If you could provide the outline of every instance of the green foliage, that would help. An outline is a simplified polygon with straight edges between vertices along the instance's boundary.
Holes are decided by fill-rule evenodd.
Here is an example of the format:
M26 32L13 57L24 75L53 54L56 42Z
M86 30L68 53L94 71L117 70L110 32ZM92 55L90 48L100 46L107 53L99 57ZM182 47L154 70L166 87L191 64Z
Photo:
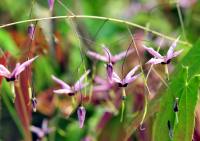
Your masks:
M194 76L200 73L200 62L196 60L198 60L200 56L200 42L199 40L183 59L179 64L176 69L169 86L167 90L164 94L160 101L161 105L161 108L157 116L155 123L153 139L155 141L160 141L161 139L164 141L169 141L170 139L169 134L169 130L167 124L169 120L173 131L173 140L178 141L188 141L192 140L192 138L194 127L194 114L195 108L198 98L199 79ZM177 123L175 118L175 113L173 110L175 102L175 98L179 98L178 107L179 107L178 116L179 122Z
M16 45L12 38L9 34L9 33L4 30L0 30L0 44L1 48L2 48L6 51L8 51L12 55L16 57L18 55L19 51L19 50Z

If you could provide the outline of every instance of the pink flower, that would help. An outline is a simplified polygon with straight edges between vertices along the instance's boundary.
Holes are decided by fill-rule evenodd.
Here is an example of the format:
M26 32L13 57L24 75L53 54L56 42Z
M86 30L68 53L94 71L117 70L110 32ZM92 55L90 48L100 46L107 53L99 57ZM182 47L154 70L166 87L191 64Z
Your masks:
M90 71L88 70L87 72L83 74L79 80L72 86L70 86L66 83L63 81L52 75L52 79L56 82L61 85L62 88L57 90L54 90L54 93L61 94L69 94L71 96L73 95L88 85L88 83L83 84L83 82L84 78L88 75Z
M174 50L176 47L177 43L179 39L179 36L172 44L169 49L166 56L163 56L161 55L156 51L152 48L149 48L145 46L143 46L145 50L147 50L150 54L154 56L155 58L150 59L147 63L148 64L169 64L172 58L176 57L176 56L180 55L180 53L184 50L181 50L174 52Z
M125 51L113 56L108 48L104 47L103 46L104 54L104 55L99 54L95 52L89 51L87 53L89 56L95 59L103 61L109 64L110 63L114 64L118 61L129 55L133 52L133 50L127 51L129 52Z
M5 77L7 81L15 81L21 72L25 70L27 66L28 66L39 56L37 56L31 59L26 61L20 65L20 63L17 63L16 66L12 72L12 73L6 68L1 64L0 65L0 76L1 76Z
M53 128L48 128L48 120L45 119L44 121L43 119L42 126L41 128L35 126L31 126L30 128L31 132L35 133L38 137L39 138L41 139L46 135L53 131Z
M138 70L139 66L139 65L136 66L130 71L129 72L122 80L117 74L118 73L113 72L112 79L112 81L118 84L120 88L121 87L125 87L132 82L141 75L141 73L136 75L134 75L137 70Z
M48 3L50 11L53 11L54 5L54 0L48 0Z
M84 124L86 112L85 108L83 106L79 106L81 107L78 107L77 113L79 122L79 127L82 128Z

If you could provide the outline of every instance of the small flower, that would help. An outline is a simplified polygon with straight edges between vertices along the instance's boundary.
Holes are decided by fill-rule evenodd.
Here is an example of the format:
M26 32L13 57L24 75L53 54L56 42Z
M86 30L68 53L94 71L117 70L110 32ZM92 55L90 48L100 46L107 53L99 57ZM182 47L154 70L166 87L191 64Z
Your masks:
M133 52L133 50L127 51L129 52L125 51L113 56L108 48L104 47L103 46L104 54L104 55L99 54L95 52L89 51L87 53L89 56L95 59L103 61L109 64L110 63L114 64L118 61L119 61L125 57L129 55Z
M73 86L69 86L68 84L63 81L52 75L52 79L56 82L60 84L62 88L57 90L54 90L54 93L61 94L69 94L71 96L73 95L88 85L88 83L83 84L83 82L84 78L88 75L90 71L89 70L85 72L87 73L84 73L81 77Z
M134 75L137 70L138 70L139 66L140 65L135 66L124 78L125 79L121 79L117 74L118 73L113 72L112 79L113 82L117 83L119 87L125 87L132 82L141 75L141 73L136 75Z
M12 72L12 73L6 68L1 64L0 65L0 76L1 76L5 77L7 81L15 81L21 72L25 70L25 68L31 64L38 56L35 57L31 59L26 61L20 65L20 63L17 63L16 66Z
M163 56L161 55L156 51L152 48L149 48L145 46L143 46L145 50L147 50L150 54L154 56L155 58L150 59L147 63L148 64L169 64L171 61L171 59L179 55L180 55L180 53L184 50L181 50L174 52L174 50L176 47L177 43L179 39L179 36L172 44L169 49L166 56Z
M48 134L53 131L53 128L48 128L48 120L45 119L44 121L43 119L42 126L41 128L35 126L31 126L30 128L31 132L35 133L38 137L40 139L41 139Z
M78 107L77 113L79 122L79 127L82 128L84 124L86 112L85 108L83 106L79 106L81 107Z
M28 35L31 40L35 39L34 38L34 32L35 28L34 24L30 24L28 27Z
M48 3L50 11L53 11L54 5L54 0L48 0Z

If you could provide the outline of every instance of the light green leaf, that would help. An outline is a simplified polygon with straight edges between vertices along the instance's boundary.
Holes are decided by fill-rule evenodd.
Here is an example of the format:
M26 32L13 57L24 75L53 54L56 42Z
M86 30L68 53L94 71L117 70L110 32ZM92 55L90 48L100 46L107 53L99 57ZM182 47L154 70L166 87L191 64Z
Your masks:
M6 31L2 30L0 30L0 48L2 48L6 51L7 51L12 54L15 58L18 54L19 52L19 50L11 37Z
M161 106L160 110L158 113L154 126L153 140L156 141L169 141L170 139L169 134L169 130L167 124L170 120L170 124L173 131L173 140L178 141L191 141L192 139L193 132L194 128L194 114L195 108L198 98L198 94L199 80L195 77L194 76L199 73L200 73L200 62L198 61L200 56L200 41L198 41L194 46L177 66L174 75L171 75L174 77L171 77L171 81L167 90L163 95L160 102ZM174 104L175 102L175 98L179 98L179 102L178 106L179 108L178 115L179 121L180 122L176 123L175 118L175 113L173 110ZM186 68L182 66L187 66L187 68Z

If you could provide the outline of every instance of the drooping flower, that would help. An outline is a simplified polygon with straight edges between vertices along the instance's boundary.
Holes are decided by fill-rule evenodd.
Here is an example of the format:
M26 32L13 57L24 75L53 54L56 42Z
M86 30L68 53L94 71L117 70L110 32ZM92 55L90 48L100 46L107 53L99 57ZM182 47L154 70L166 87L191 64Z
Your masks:
M1 64L0 65L0 76L1 76L5 77L7 81L15 81L21 72L23 72L26 68L28 66L39 56L37 56L33 58L29 60L28 60L21 64L19 63L16 64L16 66L12 72L12 73L6 68Z
M155 57L151 59L146 63L149 64L169 64L171 61L171 59L179 55L180 55L180 53L184 50L174 51L174 50L176 47L177 43L179 39L179 36L172 44L169 49L166 55L164 56L163 56L156 51L152 48L149 48L144 45L145 46L143 46L145 50L147 50L150 54L154 56Z
M40 139L41 139L54 130L52 129L54 128L48 128L48 120L46 119L44 119L42 123L42 124L41 128L35 126L31 126L30 128L31 132L35 133L38 137Z
M127 75L122 79L118 76L116 72L113 72L112 77L112 79L111 80L116 83L117 83L119 87L125 87L132 82L142 74L140 73L136 75L134 75L137 70L138 70L139 66L138 64L137 66L136 66L132 69L131 69Z
M103 61L107 63L107 64L111 63L114 64L118 61L119 61L125 57L129 55L134 51L132 50L127 51L129 52L125 51L115 55L112 55L109 49L105 47L103 47L104 53L104 55L102 55L92 51L88 51L87 54L91 57L95 59Z
M68 84L63 81L52 75L52 79L56 82L61 85L62 88L57 90L54 90L54 93L61 94L67 94L71 96L73 95L88 85L88 83L83 83L83 81L87 75L88 75L90 71L89 70L85 72L81 77L73 86L69 86Z
M48 0L48 3L50 11L53 11L54 5L54 0Z
M34 38L34 32L35 28L34 24L30 24L28 27L28 35L31 40L35 39Z
M82 128L84 124L86 112L85 108L83 106L79 106L77 112L79 123L79 127Z

